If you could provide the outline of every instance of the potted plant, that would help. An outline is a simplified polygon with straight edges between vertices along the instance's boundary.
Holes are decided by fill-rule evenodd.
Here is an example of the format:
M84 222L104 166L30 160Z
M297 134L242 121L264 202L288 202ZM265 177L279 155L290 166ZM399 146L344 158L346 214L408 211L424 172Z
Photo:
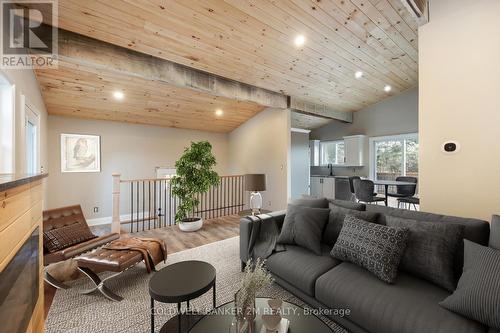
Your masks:
M216 164L216 160L212 152L212 146L208 141L191 142L191 146L185 149L183 154L175 164L176 170L176 175L171 179L172 193L180 199L175 218L179 225L179 228L183 231L195 231L200 229L203 225L203 221L201 217L192 216L194 210L199 204L198 194L207 192L211 187L219 184L220 176L212 169Z

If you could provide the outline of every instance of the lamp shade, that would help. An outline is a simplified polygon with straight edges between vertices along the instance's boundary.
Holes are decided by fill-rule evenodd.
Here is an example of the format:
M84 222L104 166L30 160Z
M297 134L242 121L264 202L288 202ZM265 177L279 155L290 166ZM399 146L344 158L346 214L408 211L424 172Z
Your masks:
M245 177L245 190L248 191L256 192L261 191L265 191L266 189L266 175L264 174L246 174Z

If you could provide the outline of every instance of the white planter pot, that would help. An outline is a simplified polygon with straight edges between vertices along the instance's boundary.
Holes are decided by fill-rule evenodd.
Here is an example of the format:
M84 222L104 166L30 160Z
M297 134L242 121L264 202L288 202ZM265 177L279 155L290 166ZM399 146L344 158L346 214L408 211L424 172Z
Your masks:
M202 228L203 224L203 219L201 218L187 218L185 219L184 219L178 223L179 229L184 232L193 232L198 230Z

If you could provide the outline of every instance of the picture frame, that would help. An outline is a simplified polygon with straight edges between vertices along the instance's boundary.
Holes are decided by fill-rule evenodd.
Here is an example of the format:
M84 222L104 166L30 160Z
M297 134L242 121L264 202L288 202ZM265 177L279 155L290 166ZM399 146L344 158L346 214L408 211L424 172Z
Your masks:
M101 170L100 136L95 135L71 134L61 133L61 172L66 173L83 173L100 172Z

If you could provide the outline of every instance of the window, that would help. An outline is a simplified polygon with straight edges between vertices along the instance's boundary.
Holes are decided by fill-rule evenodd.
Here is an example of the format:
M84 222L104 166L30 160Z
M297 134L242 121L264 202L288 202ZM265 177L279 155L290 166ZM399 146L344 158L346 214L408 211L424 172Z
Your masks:
M14 169L14 86L9 83L9 81L0 74L0 173L13 173Z
M398 136L382 137L378 137L370 138L370 165L372 178L376 180L394 180L399 176L407 176L418 177L418 154L419 146L417 134L407 134Z
M28 174L33 174L39 172L39 130L39 117L37 113L33 109L33 108L26 104L25 113L25 157L26 165L25 169Z
M345 152L344 143L343 139L338 141L326 141L320 142L320 147L321 165L325 165L332 164L336 165L340 164L344 164L345 160Z

